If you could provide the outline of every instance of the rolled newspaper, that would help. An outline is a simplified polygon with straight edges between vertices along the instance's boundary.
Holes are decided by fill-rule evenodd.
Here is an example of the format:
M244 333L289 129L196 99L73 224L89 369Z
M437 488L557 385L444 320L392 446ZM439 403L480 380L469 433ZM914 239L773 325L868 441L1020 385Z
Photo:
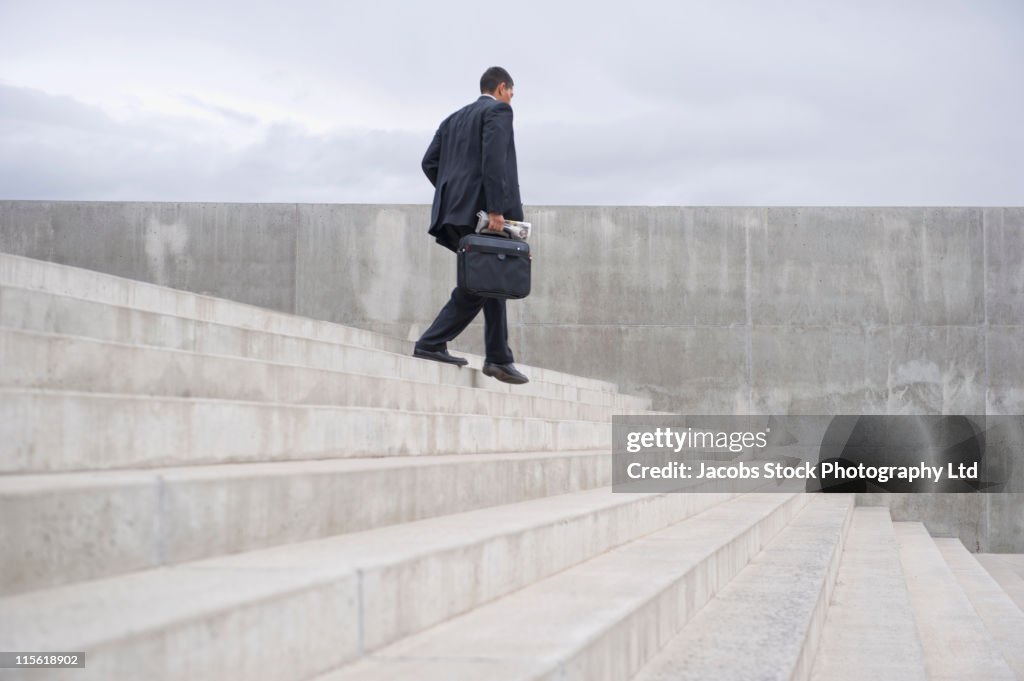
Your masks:
M511 220L506 219L504 222L504 231L512 238L527 241L532 229L532 224L528 222ZM477 213L478 221L476 232L479 233L485 230L489 223L489 217L487 213L481 210Z

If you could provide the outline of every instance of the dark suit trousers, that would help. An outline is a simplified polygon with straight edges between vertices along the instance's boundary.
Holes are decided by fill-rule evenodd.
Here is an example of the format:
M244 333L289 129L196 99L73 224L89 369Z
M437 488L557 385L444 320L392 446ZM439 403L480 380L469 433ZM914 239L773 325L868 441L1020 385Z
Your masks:
M505 364L514 362L513 354L507 343L508 331L505 300L478 296L456 287L452 292L450 299L441 310L434 321L417 342L416 346L426 350L438 351L446 349L446 344L460 334L472 321L482 308L484 312L485 328L486 360L492 363Z

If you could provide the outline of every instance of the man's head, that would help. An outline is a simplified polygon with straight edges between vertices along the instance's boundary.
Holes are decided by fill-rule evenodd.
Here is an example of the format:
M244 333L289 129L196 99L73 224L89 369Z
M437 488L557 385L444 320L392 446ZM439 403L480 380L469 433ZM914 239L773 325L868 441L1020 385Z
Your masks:
M513 96L513 80L507 71L503 67L492 66L485 71L480 80L480 90L481 94L490 94L500 101L510 103Z

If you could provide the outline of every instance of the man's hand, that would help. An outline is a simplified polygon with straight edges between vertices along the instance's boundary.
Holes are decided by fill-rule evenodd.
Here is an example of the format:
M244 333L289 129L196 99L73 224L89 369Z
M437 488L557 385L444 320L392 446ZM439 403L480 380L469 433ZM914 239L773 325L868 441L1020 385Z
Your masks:
M495 233L503 233L504 227L504 218L502 214L496 213L489 213L489 223L486 230Z

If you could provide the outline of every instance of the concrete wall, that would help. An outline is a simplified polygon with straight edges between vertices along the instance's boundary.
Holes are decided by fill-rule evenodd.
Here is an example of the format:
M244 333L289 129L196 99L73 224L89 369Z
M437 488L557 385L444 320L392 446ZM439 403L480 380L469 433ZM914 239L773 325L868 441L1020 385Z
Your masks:
M528 299L509 303L511 346L522 362L617 381L625 391L653 395L656 409L696 413L1024 413L1024 208L678 207L528 207L526 217L536 224L533 293ZM426 236L427 206L53 202L0 201L0 250L79 266L371 329L412 340L430 322L455 283L454 256ZM931 530L961 536L972 549L1024 550L1024 500L992 495L961 500L892 500L898 517L928 512ZM482 333L477 322L452 347L482 353Z

